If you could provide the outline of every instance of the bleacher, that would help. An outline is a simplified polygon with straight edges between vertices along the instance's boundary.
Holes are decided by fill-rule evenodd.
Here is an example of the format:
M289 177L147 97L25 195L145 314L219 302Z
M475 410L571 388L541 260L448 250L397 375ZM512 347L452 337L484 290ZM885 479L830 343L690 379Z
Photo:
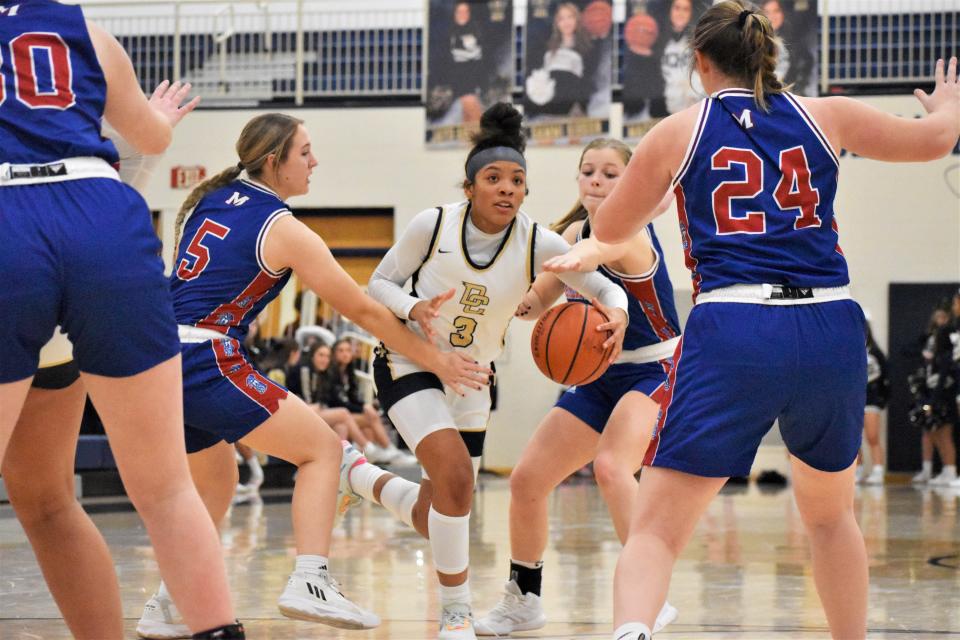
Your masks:
M211 32L122 34L118 37L131 56L145 90L151 89L160 78L176 77L193 83L208 105L241 101L257 103L296 100L350 98L404 98L413 101L423 94L426 65L425 28L418 26L377 26L391 22L388 9L378 19L365 14L361 18L335 21L360 27L302 29L302 44L298 44L297 29L276 29L276 24L288 25L290 16L274 15ZM944 11L826 15L819 24L827 27L827 80L828 92L897 91L930 79L933 59L957 54L960 43L960 11ZM622 88L624 48L622 20L614 30L614 92ZM516 26L514 46L515 65L514 92L519 93L523 77L524 26ZM318 3L306 5L316 19L303 22L330 22Z

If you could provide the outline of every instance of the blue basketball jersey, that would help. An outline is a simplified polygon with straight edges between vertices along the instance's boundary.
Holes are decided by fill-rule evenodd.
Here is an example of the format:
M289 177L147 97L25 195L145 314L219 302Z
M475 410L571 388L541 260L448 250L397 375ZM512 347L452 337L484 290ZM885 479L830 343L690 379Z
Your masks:
M680 335L680 325L675 307L672 284L667 271L662 249L654 230L653 225L649 224L646 229L650 237L652 246L656 254L656 260L649 273L637 275L618 274L602 264L599 269L603 275L627 293L629 322L624 338L623 351L630 351L669 340ZM565 292L568 300L586 301L580 294L568 287ZM587 238L590 234L589 222L585 220L577 239Z
M171 279L175 315L178 323L216 330L242 342L247 333L249 324L281 291L291 275L290 269L279 272L271 270L262 259L263 243L272 224L280 217L291 214L286 204L272 191L261 185L240 179L208 194L197 205L185 224Z
M41 164L76 157L99 157L111 163L117 162L117 153L113 143L100 136L101 120L106 98L106 83L85 23L81 8L47 0L30 0L14 4L0 4L0 163Z
M839 162L826 137L796 97L788 93L769 96L769 112L759 109L750 90L734 89L721 91L701 103L700 114L687 153L674 182L686 263L692 274L694 294L738 284L775 284L806 288L845 286L849 283L847 264L839 247L834 208Z

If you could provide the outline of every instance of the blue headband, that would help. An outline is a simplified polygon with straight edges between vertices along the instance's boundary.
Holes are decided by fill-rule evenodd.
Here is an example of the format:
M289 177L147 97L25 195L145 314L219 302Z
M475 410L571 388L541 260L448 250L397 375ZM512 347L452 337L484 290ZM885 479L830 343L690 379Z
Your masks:
M466 168L466 176L469 181L473 182L478 171L485 166L497 161L507 161L517 163L525 170L526 168L525 160L522 154L514 148L505 146L499 146L485 149L475 154L467 161Z

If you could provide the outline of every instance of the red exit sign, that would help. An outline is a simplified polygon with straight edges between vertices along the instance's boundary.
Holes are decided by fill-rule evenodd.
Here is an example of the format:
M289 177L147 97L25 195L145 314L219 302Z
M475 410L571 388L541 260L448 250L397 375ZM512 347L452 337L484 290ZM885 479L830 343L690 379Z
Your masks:
M200 165L192 166L178 166L171 167L170 186L174 189L190 189L206 178L206 171L205 167Z

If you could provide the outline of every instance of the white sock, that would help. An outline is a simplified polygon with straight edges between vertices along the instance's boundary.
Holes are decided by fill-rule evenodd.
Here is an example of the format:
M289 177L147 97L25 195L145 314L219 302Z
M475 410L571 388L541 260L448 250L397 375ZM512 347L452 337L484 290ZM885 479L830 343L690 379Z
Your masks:
M247 483L248 486L259 487L264 482L264 476L262 468L259 461L255 455L252 455L250 459L246 460L246 463L250 472L250 476Z
M613 635L613 640L650 640L652 637L651 629L642 623L636 622L626 623L617 628Z
M428 529L435 567L438 572L451 575L459 574L469 567L469 513L463 516L450 516L439 513L431 506L428 515Z
M440 600L441 608L451 604L457 603L471 605L471 594L469 586L469 581L465 581L463 584L455 586L448 586L440 585Z
M881 475L883 474L884 466L880 464L875 464L872 469L872 473L877 473L875 474Z
M922 472L928 476L932 475L932 468L933 466L932 461L922 461Z
M324 572L328 572L328 559L326 556L301 554L296 556L296 562L294 571L297 573L309 573L314 574Z
M378 479L390 473L368 462L364 462L353 467L349 472L348 478L351 489L356 493L365 499L375 502L374 495L374 486Z
M397 518L408 526L413 527L413 518L412 511L419 495L420 485L399 477L394 477L387 481L381 490L380 501L381 505Z
M956 465L944 465L942 469L942 473L948 476L956 476Z

